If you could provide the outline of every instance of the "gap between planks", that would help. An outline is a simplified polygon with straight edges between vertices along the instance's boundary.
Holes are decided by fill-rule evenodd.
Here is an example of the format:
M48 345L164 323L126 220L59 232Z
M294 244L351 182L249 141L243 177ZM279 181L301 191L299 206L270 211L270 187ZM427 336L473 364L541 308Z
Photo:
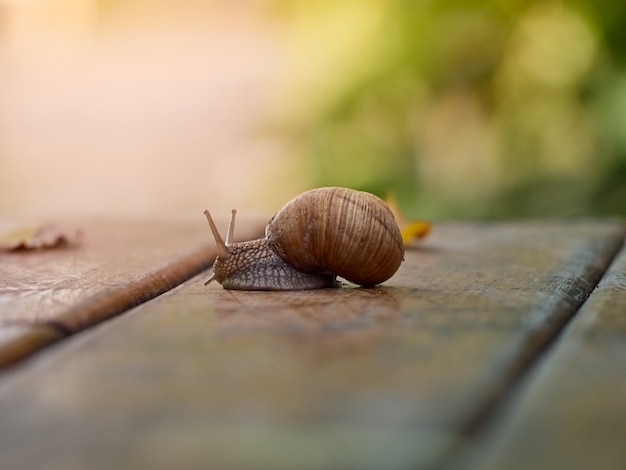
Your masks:
M0 345L0 371L15 365L37 352L66 338L127 311L172 289L210 267L216 255L216 250L202 247L163 268L157 269L122 286L102 291L74 305L60 316L42 323L26 327L20 334Z
M503 355L500 370L503 378L498 387L484 387L488 392L478 401L479 405L474 410L461 424L460 432L467 436L480 434L487 424L506 404L512 396L518 385L529 375L540 359L548 353L556 344L568 325L577 315L609 270L611 266L626 247L626 227L614 241L614 246L605 261L599 266L595 267L591 265L587 268L592 282L584 297L579 299L571 306L571 310L560 316L557 323L550 328L545 328L545 324L538 322L532 322L529 326L529 335L519 336ZM570 285L568 289L552 295L545 304L534 311L530 316L541 318L541 312L553 307L555 303L564 302L568 299L558 293L575 299L576 285ZM449 454L453 459L455 454Z

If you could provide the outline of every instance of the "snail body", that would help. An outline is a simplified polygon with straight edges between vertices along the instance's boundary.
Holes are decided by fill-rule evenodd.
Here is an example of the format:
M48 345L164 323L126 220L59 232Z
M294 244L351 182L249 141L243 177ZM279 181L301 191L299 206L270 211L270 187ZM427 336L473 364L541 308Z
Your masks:
M214 280L220 283L227 289L254 290L292 290L321 288L336 285L336 276L363 286L373 286L390 278L397 270L403 260L404 250L400 231L388 206L380 199L372 194L346 188L328 187L307 191L294 198L272 217L265 230L265 238L246 242L232 243L235 214L233 210L225 243L222 239L209 213L205 213L218 247L218 254L213 267L213 275L206 284Z

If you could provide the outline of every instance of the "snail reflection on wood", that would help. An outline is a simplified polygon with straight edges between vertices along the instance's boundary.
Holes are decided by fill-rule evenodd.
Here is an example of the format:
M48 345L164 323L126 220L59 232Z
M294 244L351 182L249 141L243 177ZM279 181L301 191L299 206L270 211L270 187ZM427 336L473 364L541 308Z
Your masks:
M235 213L233 209L225 241L221 237L208 211L204 212L218 247L218 255L213 266L213 275L205 284L215 280L227 289L250 290L292 290L324 288L338 285L336 276L363 286L372 286L386 281L397 271L403 259L404 248L399 228L389 207L379 198L369 193L338 187L329 187L310 190L295 197L273 216L265 229L265 238L251 241L233 243Z

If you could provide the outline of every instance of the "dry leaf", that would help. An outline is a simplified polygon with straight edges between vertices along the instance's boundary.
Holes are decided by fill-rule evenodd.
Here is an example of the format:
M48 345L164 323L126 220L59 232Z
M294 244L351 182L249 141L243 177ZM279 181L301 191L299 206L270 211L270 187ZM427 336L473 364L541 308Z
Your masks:
M63 246L79 244L82 235L81 231L74 229L58 228L51 224L45 225L18 225L4 230L0 230L0 251L11 251L41 249L48 249Z

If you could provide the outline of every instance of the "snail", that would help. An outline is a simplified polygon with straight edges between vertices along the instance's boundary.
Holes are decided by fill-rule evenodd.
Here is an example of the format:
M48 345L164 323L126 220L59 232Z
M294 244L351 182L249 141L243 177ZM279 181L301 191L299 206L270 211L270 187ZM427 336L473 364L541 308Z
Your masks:
M304 192L291 200L271 218L265 230L265 238L256 240L232 243L236 211L233 210L224 242L208 210L204 211L217 245L218 255L214 263L212 276L205 285L215 280L226 289L247 290L290 290L311 289L338 286L337 276L356 284L367 287L382 283L388 279L397 271L404 257L404 247L399 228L389 207L379 198L369 193L341 187L325 187Z

